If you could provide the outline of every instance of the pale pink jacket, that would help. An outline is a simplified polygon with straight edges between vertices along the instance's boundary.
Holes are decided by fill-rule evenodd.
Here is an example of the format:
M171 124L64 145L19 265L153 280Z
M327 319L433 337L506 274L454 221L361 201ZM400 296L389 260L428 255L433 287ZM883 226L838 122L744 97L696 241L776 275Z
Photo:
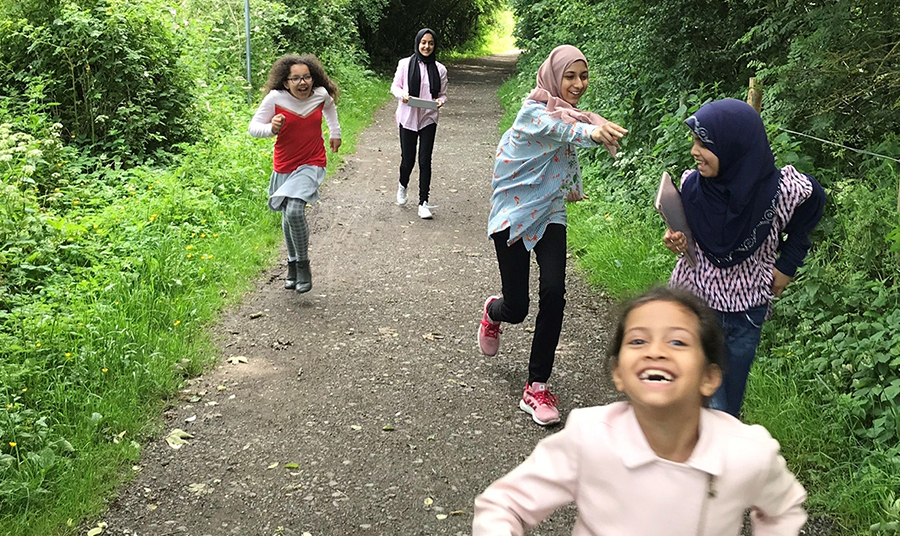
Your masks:
M487 488L475 501L473 536L521 535L563 505L574 502L579 512L572 536L738 536L741 532L743 512L751 507L754 536L797 535L807 517L802 505L807 495L779 455L779 445L762 426L747 426L725 412L702 409L700 438L689 461L677 464L660 458L651 450L628 402L571 411L565 429L541 441L530 456L520 466Z
M402 101L402 97L409 93L408 84L408 72L410 56L399 60L391 88L391 94L399 100L395 116L398 126L414 131L418 131L427 126L438 122L439 110L434 110L412 107ZM446 66L436 61L441 85L437 99L432 99L429 81L425 65L419 62L420 78L420 84L419 99L434 100L442 105L447 102L447 86L448 80Z

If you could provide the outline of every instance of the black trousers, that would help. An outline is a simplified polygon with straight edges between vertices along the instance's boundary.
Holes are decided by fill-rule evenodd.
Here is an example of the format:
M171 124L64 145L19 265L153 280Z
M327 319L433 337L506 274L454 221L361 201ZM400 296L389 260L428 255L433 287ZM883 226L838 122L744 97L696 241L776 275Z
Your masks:
M542 237L533 249L540 269L539 284L539 307L529 361L528 383L547 382L551 374L561 330L565 303L566 225L550 224ZM507 229L491 236L494 241L502 283L502 298L491 303L488 313L492 320L514 324L522 323L529 312L529 290L530 254L520 239L509 247L506 243L510 233Z
M418 154L419 172L419 205L428 200L432 175L432 168L431 163L437 125L431 124L418 131L408 130L401 126L399 129L401 150L401 158L399 182L405 189L409 185L411 173L415 163L417 141L420 141Z

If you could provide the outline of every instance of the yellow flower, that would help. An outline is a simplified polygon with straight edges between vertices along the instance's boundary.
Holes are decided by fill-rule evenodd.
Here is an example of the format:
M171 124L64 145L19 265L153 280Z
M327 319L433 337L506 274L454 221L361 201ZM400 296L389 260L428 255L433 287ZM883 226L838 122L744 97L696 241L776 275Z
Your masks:
M218 238L218 234L216 233L214 233L213 236L213 238Z
M102 373L104 374L108 372L108 368L104 367L101 370Z
M12 448L15 448L17 445L17 443L15 442L9 442L9 446Z
M43 345L39 342L37 344L36 342L36 347L39 348Z
M174 327L178 327L176 326L180 325L181 321L180 320L176 320L174 323Z
M192 258L192 254L188 253L186 257L189 259L191 259Z
M25 392L27 392L28 388L26 387L22 389L23 394Z
M77 205L81 202L77 199L76 199L72 201L72 202L73 205Z
M67 352L63 355L67 358L71 357L71 353L69 352Z
M187 247L186 245L186 250L188 250L189 251L193 249L193 246L192 245L188 245Z
M203 233L199 236L202 238L206 238L206 235L207 234Z
M207 220L206 219L202 219L204 220L201 220L201 224L205 224Z
M155 221L156 218L157 220L158 214L152 214L149 219L150 223L151 222Z
M120 303L117 299L114 303L114 305L118 306Z

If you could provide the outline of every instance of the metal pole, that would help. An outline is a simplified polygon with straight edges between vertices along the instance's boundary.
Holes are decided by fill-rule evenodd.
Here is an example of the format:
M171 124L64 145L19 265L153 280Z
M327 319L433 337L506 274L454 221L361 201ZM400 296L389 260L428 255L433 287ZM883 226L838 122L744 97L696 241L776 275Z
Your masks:
M245 29L246 51L246 76L248 87L248 104L252 106L252 88L251 53L251 46L250 41L251 37L250 32L250 9L249 0L244 0L245 14Z

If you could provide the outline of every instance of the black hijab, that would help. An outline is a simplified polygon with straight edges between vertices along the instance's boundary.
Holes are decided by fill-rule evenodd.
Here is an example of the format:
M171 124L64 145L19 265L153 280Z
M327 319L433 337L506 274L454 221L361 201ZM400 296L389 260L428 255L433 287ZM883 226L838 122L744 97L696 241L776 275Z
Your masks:
M420 62L425 63L431 96L435 100L440 93L441 85L440 77L435 59L437 46L435 34L433 30L427 28L423 28L417 33L414 46L414 54L410 58L408 72L408 85L409 95L415 97L420 97L420 89L421 81L418 63ZM435 46L430 55L424 57L419 51L419 44L425 34L431 34L435 41Z
M711 178L702 177L696 169L683 188L682 196L686 217L692 233L708 259L717 267L724 268L738 264L754 253L763 243L771 230L775 213L774 202L779 190L781 172L776 166L763 123L757 112L745 102L734 99L726 99L706 104L685 121L694 134L719 160L718 176Z

